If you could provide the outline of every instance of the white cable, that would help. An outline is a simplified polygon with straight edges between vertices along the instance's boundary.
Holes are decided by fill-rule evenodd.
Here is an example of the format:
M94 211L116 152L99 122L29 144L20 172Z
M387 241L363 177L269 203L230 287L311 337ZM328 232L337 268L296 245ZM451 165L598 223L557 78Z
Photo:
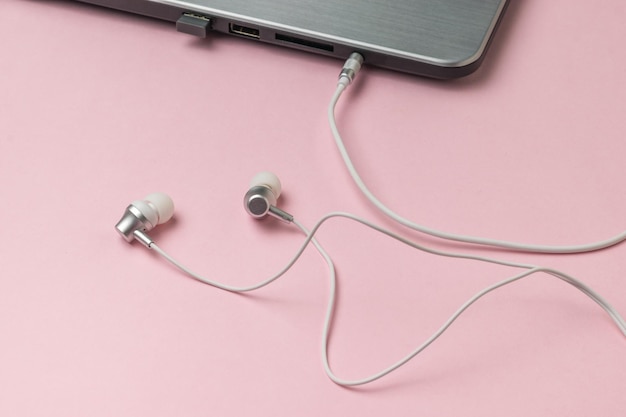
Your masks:
M278 273L265 280L253 285L239 287L221 283L204 277L192 271L176 260L163 250L155 243L151 242L148 248L153 250L177 268L192 278L201 282L226 291L238 293L250 292L259 289L268 285L276 280L286 273L295 263L300 257L311 241L315 247L327 263L331 274L333 276L332 280L334 281L335 271L334 265L330 257L313 236L310 234L293 257ZM293 222L305 235L308 235L308 231L294 219Z
M562 272L549 268L500 260L486 257L441 251L425 247L357 216L348 213L334 212L322 217L309 232L305 227L294 219L293 224L307 236L295 254L283 269L273 276L255 285L244 287L235 287L202 277L189 270L165 252L154 243L149 244L149 248L154 250L173 265L192 278L221 289L233 292L246 292L261 288L276 280L287 272L302 254L310 242L314 245L329 267L330 282L329 297L324 322L322 341L322 358L325 371L330 379L339 385L346 386L353 386L366 384L376 380L399 368L421 352L445 332L458 317L477 300L496 289L539 272L544 272L560 279L578 289L594 301L605 310L623 334L626 336L626 323L617 311L605 300L582 282ZM406 356L385 369L366 378L352 380L348 380L337 377L332 370L329 362L328 351L329 340L336 301L336 272L332 260L328 254L317 241L314 236L323 224L330 219L336 217L350 219L395 239L413 248L435 255L456 258L468 259L525 269L526 271L496 283L482 290L473 296L458 309L433 335Z
M342 94L352 80L342 76L339 80L337 87L328 108L328 118L330 126L336 145L351 176L359 189L372 204L384 214L393 220L410 229L442 239L472 244L483 245L525 252L546 253L560 254L590 252L610 247L626 240L626 231L608 239L587 244L575 245L546 245L526 244L450 233L438 230L416 223L401 216L382 203L368 188L357 171L347 151L337 126L335 114L335 108Z

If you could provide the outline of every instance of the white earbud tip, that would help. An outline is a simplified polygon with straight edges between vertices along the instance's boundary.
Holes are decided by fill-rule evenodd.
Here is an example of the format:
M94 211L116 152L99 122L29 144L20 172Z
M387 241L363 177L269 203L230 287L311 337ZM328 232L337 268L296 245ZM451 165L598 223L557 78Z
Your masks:
M251 181L250 185L251 187L258 186L266 186L270 188L275 195L276 199L280 196L282 189L281 183L278 177L274 174L268 171L264 171L259 173L255 175Z
M158 224L162 224L166 222L171 219L174 213L174 205L173 201L167 194L161 193L153 193L145 197L145 200L151 204L155 207L158 213Z

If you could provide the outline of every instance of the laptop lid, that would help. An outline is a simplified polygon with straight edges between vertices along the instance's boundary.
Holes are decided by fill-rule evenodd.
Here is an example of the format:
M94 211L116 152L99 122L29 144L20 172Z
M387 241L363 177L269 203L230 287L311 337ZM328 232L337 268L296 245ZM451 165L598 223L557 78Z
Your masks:
M470 74L480 66L509 0L187 0L78 0L174 22L179 31L202 36L215 31L259 42L264 42L344 59L352 52L359 52L364 56L367 64L404 72L438 78L456 78Z

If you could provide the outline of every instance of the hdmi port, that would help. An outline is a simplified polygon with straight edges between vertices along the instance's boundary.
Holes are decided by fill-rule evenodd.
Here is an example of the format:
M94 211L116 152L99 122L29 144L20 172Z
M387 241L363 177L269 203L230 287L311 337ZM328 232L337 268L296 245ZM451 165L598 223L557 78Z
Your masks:
M229 23L229 32L235 34L251 38L258 39L260 38L260 33L259 29L252 28L232 23Z

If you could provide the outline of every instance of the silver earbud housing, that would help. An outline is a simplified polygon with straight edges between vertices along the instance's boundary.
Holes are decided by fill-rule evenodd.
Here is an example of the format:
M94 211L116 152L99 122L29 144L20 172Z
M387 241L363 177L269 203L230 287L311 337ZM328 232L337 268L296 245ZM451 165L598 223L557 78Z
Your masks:
M270 215L283 221L289 223L293 222L293 216L276 207L277 197L269 187L260 185L251 187L245 195L244 198L244 208L253 218L258 219L264 218L266 215Z
M126 209L122 217L118 222L115 227L120 234L127 242L131 242L135 237L135 231L149 231L155 227L138 208L131 204Z
M278 200L270 188L263 186L254 186L248 190L244 197L244 206L247 212L253 217L257 219L265 217L270 211L270 207L275 205Z

